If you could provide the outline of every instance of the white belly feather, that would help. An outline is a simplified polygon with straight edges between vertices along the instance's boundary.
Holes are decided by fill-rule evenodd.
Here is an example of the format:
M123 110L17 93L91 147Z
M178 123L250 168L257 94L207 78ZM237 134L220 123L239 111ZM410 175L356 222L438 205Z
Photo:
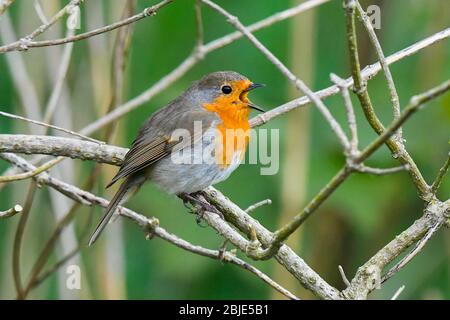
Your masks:
M204 161L203 155L198 152L192 152L202 144L202 151L215 142L217 132L215 128L211 128L205 132L204 137L195 143L195 145L185 152L175 161L170 155L158 161L153 167L149 174L149 179L165 191L171 194L190 193L198 191L227 179L230 175L241 163L243 156L241 151L236 151L230 164L226 166L220 166L214 161Z

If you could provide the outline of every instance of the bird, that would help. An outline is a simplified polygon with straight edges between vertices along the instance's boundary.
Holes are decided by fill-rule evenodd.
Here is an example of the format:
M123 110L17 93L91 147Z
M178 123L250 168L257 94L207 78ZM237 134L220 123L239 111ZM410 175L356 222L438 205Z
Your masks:
M244 157L249 142L250 132L249 116L252 109L261 112L265 111L248 99L248 92L265 85L254 83L244 76L234 71L218 71L206 75L194 83L179 96L148 118L139 130L117 173L106 187L108 188L123 178L123 181L107 207L103 216L96 227L89 241L89 246L93 245L107 225L117 208L128 196L134 194L148 179L167 193L178 196L186 202L191 201L198 202L194 195L207 187L225 180L239 165ZM199 204L209 209L208 204L203 202Z

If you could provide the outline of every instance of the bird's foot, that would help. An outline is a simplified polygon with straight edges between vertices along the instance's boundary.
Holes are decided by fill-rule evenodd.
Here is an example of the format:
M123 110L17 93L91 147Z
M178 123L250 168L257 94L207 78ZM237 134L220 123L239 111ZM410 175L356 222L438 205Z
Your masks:
M196 213L196 221L199 226L201 222L205 213L205 212L209 212L214 213L218 215L223 219L225 218L222 213L212 205L206 201L198 199L197 196L204 196L200 191L191 194L183 193L179 194L179 196L183 201L184 204L191 212ZM197 205L198 209L193 211L192 207L189 207L189 203L194 206Z

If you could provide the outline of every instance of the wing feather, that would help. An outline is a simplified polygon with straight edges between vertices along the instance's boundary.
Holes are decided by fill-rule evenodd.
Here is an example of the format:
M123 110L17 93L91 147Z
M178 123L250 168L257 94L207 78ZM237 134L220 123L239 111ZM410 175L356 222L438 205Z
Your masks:
M152 164L169 155L174 151L178 151L193 144L203 136L198 133L194 134L193 125L195 121L202 121L202 132L211 127L218 119L215 114L204 110L194 111L189 112L177 113L168 121L167 117L162 117L161 112L158 112L147 121L141 128L129 151L127 152L122 165L116 175L107 186L108 188L120 179L127 177L140 171ZM171 141L170 138L173 131L181 128L187 129L192 135L191 139L177 141Z

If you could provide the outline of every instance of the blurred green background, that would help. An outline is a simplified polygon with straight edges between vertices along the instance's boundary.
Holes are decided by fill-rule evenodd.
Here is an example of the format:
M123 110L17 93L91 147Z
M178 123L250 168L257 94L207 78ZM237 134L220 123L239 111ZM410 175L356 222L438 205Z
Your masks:
M81 254L67 264L79 264L83 276L82 289L70 291L64 286L67 277L65 266L32 292L30 298L40 299L103 298L122 299L266 299L281 298L259 279L237 267L189 253L159 239L145 241L143 234L131 221L121 220L112 225L94 248L83 247ZM331 285L343 289L337 266L341 264L350 278L359 266L422 214L423 206L408 175L402 172L386 176L354 175L311 217L289 242L298 254ZM280 172L272 176L261 176L259 165L244 164L226 181L216 187L242 208L269 197L274 203L259 209L252 214L271 230L297 212L342 166L344 159L339 143L318 111L310 105L272 121L263 127L280 129ZM254 34L315 91L330 86L330 72L345 78L350 74L346 47L344 14L341 1L331 2ZM194 0L179 0L162 9L156 16L135 23L125 76L124 95L125 101L138 95L182 62L191 52L195 44ZM172 86L120 120L113 144L129 146L143 120L182 92L191 82L212 71L235 70L255 81L265 83L267 87L252 94L252 100L268 110L298 96L286 79L244 38L209 55ZM75 43L68 74L54 123L77 131L105 113L111 97L110 82L112 52L117 31ZM363 8L373 3L381 7L381 29L377 31L386 56L447 27L450 4L447 0L361 1ZM390 298L399 286L406 285L400 299L450 299L450 233L443 228L408 266L371 295L372 298ZM428 181L432 181L449 153L450 96L448 94L414 116L403 128L407 148ZM148 183L127 205L135 211L159 218L161 226L191 242L210 248L218 248L223 241L212 229L199 227L177 198L166 195ZM391 66L402 106L413 96L450 78L450 42L443 41ZM22 274L26 281L31 267L59 219L73 203L43 187L38 190L25 235L22 254ZM39 105L42 111L51 93L63 47L36 48L21 54L35 87ZM217 2L239 17L244 24L249 24L301 2L292 0L222 0ZM19 216L0 221L0 299L15 298L11 267L13 239ZM86 0L81 9L81 32L119 20L126 0ZM25 116L7 59L8 53L0 56L0 110ZM50 260L49 266L77 244L91 213L96 221L102 212L100 208L81 207L77 212L74 224L65 232ZM29 33L40 24L31 1L16 1L8 11L18 38ZM82 187L92 173L95 164L70 159L50 173ZM369 90L377 112L386 124L391 120L391 109L385 81L381 74L369 82ZM303 298L315 298L272 261L252 263ZM210 41L234 30L220 15L205 7L203 13L206 41ZM0 186L0 211L24 201L29 180ZM357 24L362 65L375 62L376 57L361 24ZM376 136L365 121L358 103L354 100L362 148ZM0 133L30 133L27 124L0 117ZM384 146L366 163L371 166L388 167L397 165ZM93 187L93 192L106 197L112 197L103 187L117 169L103 164L100 181ZM342 124L345 116L341 97L335 96L324 101ZM40 0L46 15L52 16L66 1ZM38 39L50 39L65 36L65 24L59 23ZM450 178L440 188L441 200L450 196ZM157 1L137 0L136 11ZM4 172L9 166L0 161L0 171ZM0 18L0 28L5 28L4 18ZM103 138L101 131L93 137ZM1 44L7 43L2 35Z

